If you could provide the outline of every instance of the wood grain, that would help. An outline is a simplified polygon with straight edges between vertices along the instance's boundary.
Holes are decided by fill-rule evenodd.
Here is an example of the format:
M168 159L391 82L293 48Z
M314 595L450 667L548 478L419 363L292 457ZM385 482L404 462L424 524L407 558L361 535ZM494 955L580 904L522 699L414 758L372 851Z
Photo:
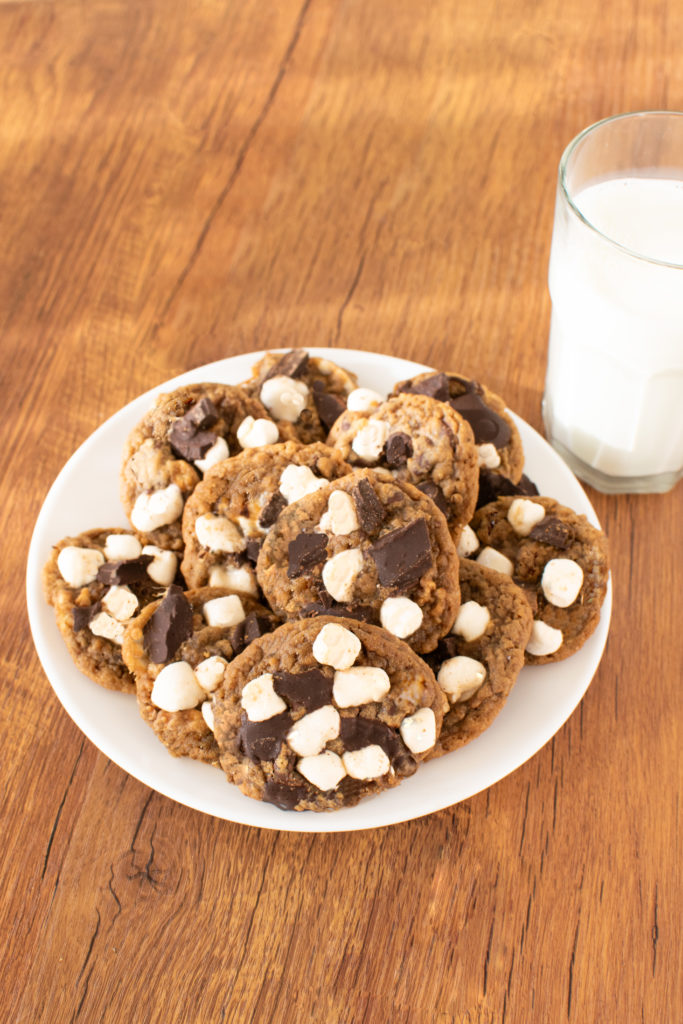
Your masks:
M683 7L665 1L515 0L374 0L144 0L0 3L0 377L3 395L0 536L3 540L2 648L2 931L5 947L0 995L11 1022L377 1022L407 1020L427 1024L542 1024L560 1021L665 1024L681 1019L680 874L681 487L666 496L591 497L611 541L616 604L606 655L582 704L549 744L519 770L484 793L424 819L373 832L303 836L251 829L205 817L146 789L104 758L78 731L54 697L34 652L24 610L23 583L30 532L46 492L64 461L98 424L135 395L187 368L251 349L302 344L368 349L462 370L484 380L539 429L549 305L546 281L558 157L575 132L602 116L630 109L682 107Z

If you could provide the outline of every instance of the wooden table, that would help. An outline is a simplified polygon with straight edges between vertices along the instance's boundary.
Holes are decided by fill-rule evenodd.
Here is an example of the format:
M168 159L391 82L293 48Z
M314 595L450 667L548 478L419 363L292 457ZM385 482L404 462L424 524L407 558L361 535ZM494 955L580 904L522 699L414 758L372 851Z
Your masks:
M681 1019L680 875L681 487L665 496L610 497L588 492L611 541L616 602L606 654L582 704L549 744L521 768L484 793L420 820L368 832L307 836L254 829L203 816L151 791L107 760L77 729L54 696L33 648L24 606L23 581L31 529L48 488L65 460L98 424L139 393L195 365L253 349L307 344L375 349L482 378L539 430L549 309L546 281L557 162L575 132L603 116L629 109L681 107L682 6L662 0L541 0L537 4L484 0L233 0L67 0L0 4L0 168L3 505L3 856L1 1004L12 1024L44 1022L416 1022L420 1024L666 1023Z

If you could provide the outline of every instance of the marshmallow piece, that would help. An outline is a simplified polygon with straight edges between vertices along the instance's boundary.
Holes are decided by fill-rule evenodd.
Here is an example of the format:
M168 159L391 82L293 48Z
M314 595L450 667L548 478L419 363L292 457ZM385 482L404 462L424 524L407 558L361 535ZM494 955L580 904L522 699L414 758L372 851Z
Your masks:
M331 705L326 705L305 715L296 722L287 733L286 740L291 749L297 754L303 757L313 756L321 752L328 741L337 737L340 730L340 717L338 711Z
M329 665L335 669L342 670L350 668L353 664L361 650L361 642L355 634L346 628L334 623L327 623L320 631L313 642L312 649L313 656L320 664Z
M247 683L243 688L240 702L247 715L248 721L264 721L286 710L287 706L284 700L275 692L273 687L274 679L272 673L264 673Z
M355 580L362 568L363 560L362 551L356 547L339 552L326 562L322 571L323 584L330 595L335 601L344 602L351 600Z
M205 695L203 690L199 685L191 665L185 661L179 661L168 664L161 669L154 682L150 698L152 703L160 709L171 713L194 708L204 699Z
M263 383L260 393L260 400L275 419L293 423L297 421L307 402L309 389L304 382L282 375L277 375L268 379Z
M372 389L361 387L355 389L350 392L347 398L347 409L352 412L367 413L374 411L384 400L383 396Z
M512 561L506 556L492 547L488 546L483 548L475 560L486 567L511 576L513 575L514 565Z
M249 567L239 567L215 565L210 568L209 579L209 585L225 587L246 595L258 596L258 588L254 572Z
M209 600L203 604L203 613L205 621L209 626L228 627L236 625L245 619L245 612L240 597L236 595L227 595Z
M70 587L82 587L95 580L100 566L104 564L104 557L99 550L74 546L66 546L59 553L57 560L57 567L62 577Z
M201 704L200 710L206 725L212 733L215 731L215 724L213 708L211 701L207 700Z
M468 642L478 638L484 633L490 621L490 614L487 608L472 600L461 605L451 632L461 636Z
M173 581L176 574L178 563L178 557L174 552L166 550L154 545L145 545L142 549L142 554L153 555L153 561L148 564L146 571L152 580L162 586L169 586Z
M477 446L478 450L478 466L483 466L490 469L494 469L499 467L501 463L501 459L498 451L492 443L484 443Z
M279 437L279 430L273 421L262 418L257 419L248 415L241 423L237 429L236 435L241 448L250 449L276 443Z
M471 526L465 524L458 540L457 547L457 552L460 558L464 558L474 553L480 547L478 538Z
M265 532L259 528L257 521L248 516L238 515L236 519L240 529L246 537L260 537Z
M122 561L133 560L137 558L143 553L140 541L134 536L127 534L112 534L107 536L104 549L104 553L106 561Z
M229 448L225 439L219 436L211 447L205 453L203 457L194 461L194 465L204 474L213 466L229 457Z
M165 525L169 525L179 519L183 510L183 495L177 484L170 484L168 487L140 494L136 500L130 515L131 521L135 529L143 533L151 532Z
M135 614L139 603L137 598L127 586L112 585L102 599L102 605L113 618L120 622L124 622L132 618Z
M565 608L570 606L577 598L583 584L584 575L581 566L573 560L564 558L556 558L548 561L544 569L541 580L541 586L547 601L557 607Z
M530 654L536 656L546 656L554 653L561 647L563 640L563 635L561 630L550 626L541 620L533 620L531 636L526 646L526 651Z
M486 668L480 661L466 656L456 656L443 662L437 675L437 681L452 703L465 700L472 696L479 688L486 678Z
M194 670L197 682L202 689L208 693L213 692L223 680L226 667L228 663L225 659L217 655L213 655L203 660L197 664Z
M318 531L344 537L360 527L354 503L350 495L344 491L338 490L333 492L329 495L327 510L323 515L317 528Z
M380 457L389 433L389 425L385 420L375 419L370 421L360 429L354 438L351 446L356 455L367 462L376 462Z
M95 635L106 639L118 645L122 645L125 628L124 624L105 612L100 612L91 619L89 625L90 631Z
M195 533L200 544L212 551L234 553L243 551L246 547L246 540L237 526L230 520L225 517L208 513L197 517L195 524Z
M436 719L432 709L424 707L417 710L414 714L403 719L399 730L405 744L412 753L422 753L433 747L436 741Z
M346 773L342 760L337 754L328 749L317 755L302 758L297 764L297 769L301 775L317 788L322 791L334 790Z
M507 515L508 521L517 535L526 537L531 531L546 515L546 510L542 505L525 498L515 498L510 504Z
M347 774L353 778L364 780L378 778L388 773L391 766L389 758L383 749L379 745L373 744L356 750L344 752L342 756L342 761Z
M338 707L344 708L366 704L374 701L378 701L389 692L391 684L388 674L382 668L370 666L359 666L335 671L333 685L333 698Z
M316 476L308 466L300 466L291 463L283 471L280 478L279 490L289 504L311 493L326 485L327 480Z
M411 635L419 629L423 620L423 611L417 603L406 597L386 598L380 608L380 623L389 632L402 639Z

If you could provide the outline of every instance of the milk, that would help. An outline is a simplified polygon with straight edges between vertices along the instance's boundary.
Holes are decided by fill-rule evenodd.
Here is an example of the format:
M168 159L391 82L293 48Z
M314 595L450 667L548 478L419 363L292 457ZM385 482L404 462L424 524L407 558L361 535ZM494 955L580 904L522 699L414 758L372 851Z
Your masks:
M679 474L683 465L683 181L651 177L623 177L594 183L574 195L574 204L592 228L558 195L549 276L552 310L544 414L548 437L599 473L618 478Z

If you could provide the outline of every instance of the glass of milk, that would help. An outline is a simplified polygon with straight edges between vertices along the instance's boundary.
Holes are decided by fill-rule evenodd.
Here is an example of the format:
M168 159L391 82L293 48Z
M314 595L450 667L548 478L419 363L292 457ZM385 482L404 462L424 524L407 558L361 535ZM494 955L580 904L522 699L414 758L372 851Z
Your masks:
M552 311L543 413L547 437L579 477L603 492L661 492L671 489L683 474L683 112L654 111L617 115L589 127L572 141L561 158L549 271Z

